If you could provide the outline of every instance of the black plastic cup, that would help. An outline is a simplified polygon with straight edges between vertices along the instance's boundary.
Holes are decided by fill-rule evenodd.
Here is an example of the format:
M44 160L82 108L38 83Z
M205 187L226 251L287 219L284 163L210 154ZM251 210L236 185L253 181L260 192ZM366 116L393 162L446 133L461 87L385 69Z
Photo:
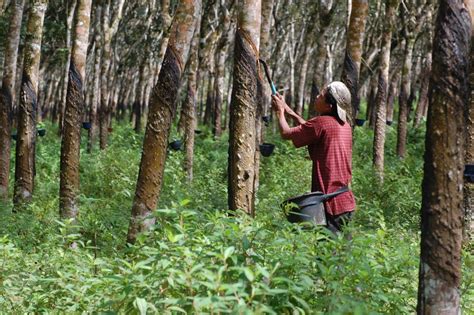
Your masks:
M38 129L37 132L40 137L41 137L45 136L46 132L46 129L42 128L40 129Z
M355 122L357 126L363 126L365 122L365 119L355 119Z
M181 140L176 140L172 141L169 145L170 148L176 151L181 149L182 144Z
M473 183L474 183L474 164L466 164L465 167L464 172L464 176L468 182Z
M261 154L265 157L267 157L271 156L274 150L275 146L274 144L268 143L262 143L264 144L260 144L259 146Z
M91 128L91 122L83 122L82 124L82 128L86 130L92 129Z

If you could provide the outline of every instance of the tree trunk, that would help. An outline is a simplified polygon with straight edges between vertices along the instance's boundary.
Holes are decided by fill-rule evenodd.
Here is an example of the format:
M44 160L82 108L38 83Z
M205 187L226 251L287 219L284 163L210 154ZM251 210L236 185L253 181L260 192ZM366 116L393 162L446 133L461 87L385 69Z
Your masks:
M216 76L214 84L215 99L214 100L214 114L213 133L216 138L220 137L222 133L222 106L224 95L225 67L225 63L227 55L227 48L229 41L229 36L231 17L229 11L225 8L223 8L224 12L223 14L222 31L221 36L217 44L216 51L216 59L215 57L216 65L215 67L216 71Z
M11 12L8 36L6 39L2 86L0 93L0 126L4 126L0 130L0 200L6 200L8 197L8 191L10 168L10 144L13 101L15 98L15 83L17 62L22 18L24 4L24 0L17 0L12 2L11 7Z
M428 106L428 97L429 83L431 74L432 52L432 33L433 35L432 27L428 27L428 44L426 52L424 68L421 75L422 79L419 99L416 110L415 114L414 125L415 128L419 126L422 117L425 117L426 110ZM428 12L427 21L430 24L432 19L432 14Z
M310 104L308 112L308 117L312 117L316 115L314 104L317 96L325 83L325 67L327 55L327 38L330 24L334 16L335 6L333 1L320 1L318 9L319 27L317 39L316 57L315 68L313 74L311 92Z
M154 89L150 104L137 185L133 203L127 239L129 243L134 243L139 233L148 230L154 223L154 219L149 217L156 207L163 180L164 168L171 124L176 111L176 103L178 91L184 66L187 60L191 41L195 30L197 17L200 13L201 5L201 0L182 0L179 5L173 22L168 46L159 75L158 83Z
M271 54L270 35L270 29L271 25L272 17L273 4L274 0L262 0L262 19L261 23L260 44L260 58L266 61L270 59ZM270 95L271 93L269 85L264 83L263 86L261 102L260 101L263 111L263 115L268 115L270 110L270 103L271 99ZM263 141L263 132L262 135L262 139L259 141Z
M462 210L463 188L464 148L463 149L465 125L464 114L469 95L468 78L469 48L471 33L471 21L465 6L461 1L441 0L439 9L433 45L433 63L430 87L430 102L427 121L426 144L421 213L421 246L417 314L460 314L461 251L463 214Z
M306 79L308 70L309 62L310 54L311 56L310 49L310 43L308 41L308 45L304 50L300 70L300 75L298 88L297 93L297 105L295 111L299 116L303 116L303 111L305 95Z
M111 42L118 29L118 25L122 17L122 12L125 0L117 0L119 3L114 3L111 8L111 5L110 1L104 4L102 11L103 17L102 28L103 50L101 60L101 71L100 94L99 120L100 146L101 151L107 147L108 137L108 130L110 122L110 114L111 110L109 107L109 92L110 88L109 83L110 78L109 76L111 68L112 51ZM117 13L112 21L110 18L112 7L117 7Z
M406 39L402 72L400 93L399 96L399 114L398 121L397 154L398 158L404 158L406 154L407 129L408 111L408 105L409 97L411 94L411 86L412 66L413 46L414 48L415 39L410 33Z
M387 109L386 118L387 124L391 123L393 121L394 109L395 95L399 94L398 93L398 87L400 79L400 72L398 68L394 68L392 72L393 72L391 76L390 77L390 83L388 91L387 104Z
M36 120L37 95L39 80L39 69L41 50L41 45L44 17L47 5L46 0L35 0L31 4L27 25L24 54L24 64L20 96L21 94L18 116L18 121L16 151L14 197L13 199L15 208L31 200L34 187L35 165Z
M352 6L349 25L347 33L346 51L341 79L349 89L351 93L351 97L352 109L347 108L346 110L351 126L354 126L354 120L357 116L359 109L360 100L359 95L359 79L362 51L362 46L364 38L366 20L368 13L368 0L352 0Z
M469 77L470 89L471 93L470 97L470 101L468 104L466 122L466 141L465 160L465 164L474 164L474 30L471 35L470 71ZM474 240L474 183L464 180L464 218L463 239L463 243L467 245L472 243ZM469 6L470 8L471 20L474 29L474 1L471 0Z
M94 56L94 70L93 87L91 104L90 109L89 121L91 125L90 129L88 131L88 137L87 152L91 153L97 138L97 131L98 123L97 114L99 105L100 95L100 90L101 50L98 46L101 40L99 34L98 36L99 30L96 30L96 45Z
M188 77L187 94L183 106L182 114L184 123L184 137L185 155L184 166L187 176L188 182L192 182L193 178L194 143L195 137L195 130L197 125L196 114L196 92L197 72L199 68L199 60L198 55L200 32L201 16L196 23L196 31L193 38L190 50L190 59L188 67Z
M85 81L87 52L89 32L91 6L92 0L79 0L76 7L75 20L74 39L72 48L66 102L65 115L63 121L63 133L61 149L60 174L60 218L67 218L76 219L79 211L77 196L79 192L79 174L80 154L81 132L81 124L85 107L85 102L83 85Z
M370 128L374 128L375 124L376 114L376 99L378 87L378 76L375 74L373 74L370 80L369 87L369 94L367 99L367 103L366 120L369 120L368 121Z
M68 83L69 71L70 67L71 49L71 36L73 24L73 20L77 3L77 0L68 0L66 4L68 14L66 20L66 42L67 56L66 65L64 69L62 90L60 107L59 114L59 126L58 131L59 135L62 135L63 123L64 114L66 105L66 99Z
M230 111L228 178L228 193L229 209L235 210L241 209L254 216L254 181L255 173L253 165L255 157L256 138L255 129L257 90L257 62L260 36L261 10L261 0L243 0L241 4L235 41L232 101Z
M386 107L388 84L388 79L390 60L390 51L393 25L396 9L398 5L398 0L386 0L386 10L385 19L386 23L382 37L381 55L379 65L379 75L378 88L376 100L376 117L374 134L373 157L373 163L380 180L383 181L384 163L384 149L385 137L386 115Z

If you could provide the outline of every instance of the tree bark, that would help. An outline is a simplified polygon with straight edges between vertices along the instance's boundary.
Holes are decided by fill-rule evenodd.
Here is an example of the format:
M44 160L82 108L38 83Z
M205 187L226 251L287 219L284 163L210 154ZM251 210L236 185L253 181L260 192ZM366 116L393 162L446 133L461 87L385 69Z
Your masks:
M325 83L325 67L327 55L327 38L330 24L334 16L335 7L332 0L319 1L319 29L319 33L317 37L317 44L315 61L315 68L313 74L311 92L310 104L308 112L308 117L312 117L316 114L314 105L317 95Z
M201 5L201 0L182 0L179 5L171 27L170 39L160 72L158 82L154 89L151 99L139 173L127 237L127 242L134 243L139 233L148 230L155 220L149 216L156 207L163 180L164 167L171 124L176 111L176 103L178 91L184 66L187 60L194 31L197 17L200 13Z
M92 0L78 0L75 16L75 21L74 38L72 47L66 101L65 115L63 121L63 133L61 149L60 174L60 217L64 219L68 218L77 219L79 208L77 197L79 190L79 176L80 154L81 132L81 124L85 107L85 96L83 86L85 81L87 52L90 21L90 16Z
M10 153L11 126L13 110L13 101L15 98L15 84L18 50L24 4L24 0L17 0L12 2L11 7L11 13L8 34L5 45L5 52L3 74L2 87L0 91L0 126L4 126L0 130L0 200L7 200L8 194L10 167Z
M110 16L112 8L110 1L105 3L102 10L103 18L102 28L103 50L101 60L101 70L100 95L99 119L100 147L101 151L107 147L108 137L108 131L110 120L109 94L110 86L108 83L110 79L109 75L111 67L112 51L111 43L113 38L117 31L119 23L122 17L122 13L125 0L115 0L118 2L113 4L113 8L117 8L116 15L112 20Z
M425 114L427 112L428 102L428 97L429 83L431 74L432 54L432 42L433 32L432 27L428 27L428 43L425 57L424 70L422 70L422 80L421 84L419 100L417 106L415 114L414 125L415 128L419 126L422 117L426 117ZM432 19L432 15L430 11L427 17L427 21L430 26Z
M393 72L391 76L390 77L390 82L388 91L387 104L387 110L386 119L387 123L391 122L393 121L394 109L395 97L398 93L398 88L400 81L400 72L398 68L394 68L392 72Z
M255 171L253 165L255 157L256 138L255 129L257 90L257 66L261 21L261 0L243 0L241 4L235 41L232 102L231 101L230 115L228 177L228 195L229 209L234 210L241 209L254 216L254 202L255 194L254 189Z
M466 120L466 129L465 164L474 164L474 0L470 0L468 4L470 11L472 26L471 41L470 68L469 81L471 94L470 95L470 101L468 104ZM464 216L463 243L467 245L474 241L474 183L464 180Z
M196 30L191 44L188 71L188 75L187 94L183 106L182 114L184 123L184 137L185 155L184 166L187 176L188 182L192 182L193 178L194 145L195 135L195 130L197 125L196 114L196 92L197 72L199 68L199 60L198 55L200 32L201 17L200 15L196 24Z
M426 144L421 213L421 246L417 314L460 314L461 249L463 213L462 208L463 193L464 143L465 122L464 115L469 95L468 79L469 48L471 36L471 20L464 4L460 1L442 0L439 8L433 45L433 62L429 96L430 101L427 125Z
M71 37L73 22L77 1L75 0L69 0L66 2L67 10L68 14L66 20L66 42L67 56L66 65L64 69L63 82L59 115L59 126L58 131L59 135L62 135L63 121L66 104L67 91L69 74L70 63L71 55L71 44L72 46Z
M382 37L382 42L379 66L379 75L378 88L376 100L376 117L374 135L373 158L373 163L380 180L383 181L384 165L384 151L385 137L386 115L386 107L388 84L388 79L390 60L390 53L392 33L396 9L398 5L399 0L385 0L386 9L385 18L386 23Z
M260 58L266 61L270 59L271 55L270 35L272 16L273 4L274 0L262 0L262 19L261 23L260 44ZM271 99L270 94L271 94L270 87L265 83L261 86L263 86L261 103L263 115L268 115L270 110L270 103ZM263 132L262 135L262 139L259 141L263 141Z
M228 10L225 6L221 6L221 10L223 10L222 32L216 47L216 59L215 57L216 65L216 76L214 84L215 100L214 98L213 133L216 138L220 137L222 133L222 107L224 95L225 67L225 63L227 55L227 49L229 41L229 35L231 20L230 12Z
M359 110L360 99L359 96L359 79L362 51L362 46L364 38L366 20L368 13L368 0L354 0L352 3L352 7L349 25L347 33L346 51L341 81L344 82L351 92L351 98L352 108L346 108L350 124L354 126L354 120Z
M402 69L401 85L399 99L399 109L397 141L397 156L400 158L404 158L406 154L407 129L408 111L408 103L411 92L412 59L413 53L413 49L415 41L415 38L410 35L406 38L404 53L404 59Z
M101 63L101 49L99 48L101 40L99 35L97 35L101 32L97 29L96 30L95 40L96 44L94 56L94 72L92 97L90 109L89 121L91 125L90 129L88 131L88 137L87 152L91 153L95 143L98 134L97 130L98 124L97 114L99 106L100 94L100 85ZM100 13L100 6L96 9Z
M22 81L20 95L20 103L18 115L18 120L16 152L14 196L13 200L15 209L31 200L34 187L35 165L36 120L38 82L40 58L41 54L41 45L44 17L47 5L47 1L43 0L35 0L31 4L27 25L24 54L24 64Z

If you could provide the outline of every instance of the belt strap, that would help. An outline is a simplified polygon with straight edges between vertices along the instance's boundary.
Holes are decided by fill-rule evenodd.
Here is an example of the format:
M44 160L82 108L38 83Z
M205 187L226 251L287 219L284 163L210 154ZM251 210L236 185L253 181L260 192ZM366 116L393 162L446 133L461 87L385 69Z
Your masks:
M337 191L330 193L324 195L324 201L325 201L334 197L345 192L348 192L349 190L348 186L344 186L337 190Z

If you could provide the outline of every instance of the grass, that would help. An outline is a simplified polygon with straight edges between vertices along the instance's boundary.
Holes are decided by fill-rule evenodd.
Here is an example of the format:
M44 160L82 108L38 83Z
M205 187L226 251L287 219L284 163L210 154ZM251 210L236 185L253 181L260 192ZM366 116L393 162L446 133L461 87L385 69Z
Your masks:
M421 204L421 183L423 168L424 130L410 130L407 159L401 161L395 156L396 125L387 128L385 180L383 186L377 182L371 164L373 134L369 128L356 128L353 163L353 189L357 199L358 211L352 226L353 242L332 238L322 229L307 231L286 222L278 204L287 198L309 190L311 164L304 149L297 150L274 134L266 139L276 144L275 155L261 160L260 187L256 202L257 216L255 220L239 212L232 216L227 216L227 137L214 141L208 131L196 136L195 177L192 184L187 184L182 166L183 151L168 151L163 188L156 213L157 223L152 232L142 235L134 246L124 245L139 166L142 138L126 125L115 126L107 150L86 154L83 140L81 155L81 186L79 222L73 230L69 222L60 222L58 215L59 163L60 142L53 126L47 124L47 136L38 139L36 185L33 201L24 212L12 214L10 203L0 205L0 308L3 313L96 313L167 314L184 313L355 314L414 314L416 305L419 246L419 211ZM474 258L466 249L463 254L462 304L465 310L474 309ZM73 241L79 246L74 250L68 247Z

